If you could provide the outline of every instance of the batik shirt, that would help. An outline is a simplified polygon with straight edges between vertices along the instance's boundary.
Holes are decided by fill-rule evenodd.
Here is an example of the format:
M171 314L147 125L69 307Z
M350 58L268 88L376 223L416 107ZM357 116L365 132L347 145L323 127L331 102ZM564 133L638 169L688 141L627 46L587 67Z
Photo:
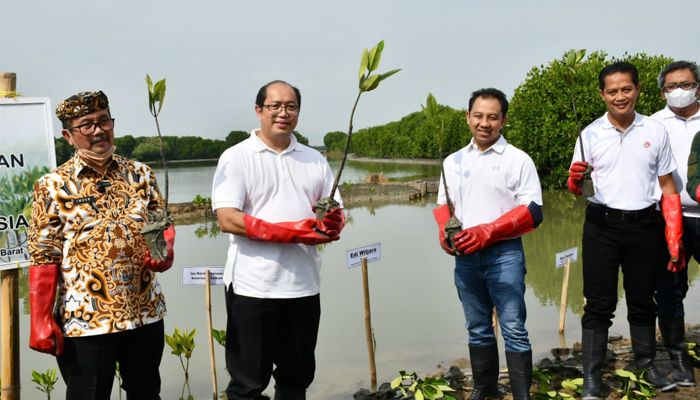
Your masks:
M161 211L164 204L156 183L155 175L147 165L115 155L102 176L76 155L61 166L39 179L35 185L29 241L32 265L55 264L60 265L58 319L66 336L72 337L96 335L124 331L161 320L165 313L164 297L153 272L142 265L147 247L140 230L146 224L148 211Z

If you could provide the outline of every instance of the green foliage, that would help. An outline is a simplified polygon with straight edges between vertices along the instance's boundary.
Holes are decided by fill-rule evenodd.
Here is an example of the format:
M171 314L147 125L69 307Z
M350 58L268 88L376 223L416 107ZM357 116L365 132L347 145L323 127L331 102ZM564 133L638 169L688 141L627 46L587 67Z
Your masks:
M353 137L352 150L355 155L365 157L390 158L439 158L456 151L465 146L471 138L469 128L465 118L465 110L456 110L449 107L440 105L439 110L432 124L428 121L424 112L414 112L404 117L400 120L381 125L359 130ZM434 127L440 125L440 130Z
M380 82L402 70L400 69L394 69L382 74L372 74L379 66L384 46L384 42L382 39L380 42L369 50L365 48L362 55L358 77L359 77L359 86L360 92L368 92L377 88Z
M186 331L182 332L176 327L172 336L165 334L165 340L172 350L170 353L178 357L185 376L185 380L182 388L181 399L188 399L192 398L189 386L189 375L188 371L190 358L195 347L194 338L196 334L196 328L189 332ZM187 398L184 396L185 388L187 388L188 394ZM185 359L183 361L183 355Z
M561 381L561 385L562 389L558 390L552 387L553 374L548 370L540 370L536 368L533 371L533 380L537 386L537 390L533 395L533 399L538 400L556 400L573 399L575 394L579 394L580 395L583 382L582 378Z
M154 161L160 159L160 139L156 137L150 137L143 141L138 144L133 150L132 157L138 160L143 161ZM167 156L170 151L170 147L167 142L163 142L164 151Z
M57 165L61 165L71 157L74 153L74 148L68 144L68 142L62 137L58 138L55 138L55 152Z
M309 146L309 142L308 138L303 135L297 131L293 131L293 133L299 143L304 145Z
M655 390L652 384L643 379L643 377L646 373L646 369L638 374L622 369L617 369L614 373L614 375L618 376L621 382L621 388L616 389L622 396L621 400L645 400L656 396Z
M347 133L339 131L332 131L334 132L329 132L324 136L323 140L326 151L328 153L336 151L343 151L345 144L347 140Z
M585 51L579 50L568 51L561 59L553 60L547 65L532 68L528 73L526 79L515 91L510 104L509 122L503 131L510 143L530 154L537 167L542 184L546 188L558 188L563 186L575 143L578 134L577 119L582 127L587 125L604 114L607 109L599 94L598 74L603 67L612 62L622 60L630 62L638 68L641 92L637 101L636 111L648 115L664 107L664 103L656 83L656 77L663 66L673 60L663 56L649 56L645 54L625 55L620 58L609 58L606 53L598 51L592 52L584 59ZM572 97L575 98L576 115L572 106Z
M404 398L408 398L411 393L416 400L431 399L436 399L455 400L455 397L450 393L455 391L445 379L429 377L420 380L415 372L408 373L404 371L400 371L396 378L391 381L391 387L400 391Z
M58 379L55 368L52 368L43 373L40 373L34 370L32 372L32 382L36 384L36 388L40 391L47 394L47 399L50 400L51 398L51 394Z
M699 348L697 343L693 342L687 342L688 350L689 355L696 361L700 361L700 348Z
M158 116L162 108L166 90L166 80L164 79L157 81L154 86L149 75L147 73L146 80L148 90L149 110L154 117Z
M225 141L227 147L228 147L232 146L241 142L249 137L250 137L250 132L242 131L232 131L226 136Z
M224 329L220 330L214 329L212 329L212 336L217 342L219 344L223 347L225 347L226 343L226 330Z
M196 206L211 206L211 198L209 197L205 197L199 194L197 194L192 201L192 204Z

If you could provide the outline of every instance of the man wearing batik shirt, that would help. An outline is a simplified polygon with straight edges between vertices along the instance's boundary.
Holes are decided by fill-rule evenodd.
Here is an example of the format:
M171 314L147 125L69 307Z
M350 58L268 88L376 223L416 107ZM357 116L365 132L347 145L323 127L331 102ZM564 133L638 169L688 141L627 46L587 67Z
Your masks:
M165 301L154 273L167 270L173 263L174 226L164 231L167 247L165 257L151 257L141 231L148 221L149 213L162 212L164 204L153 173L147 165L114 155L114 123L106 95L101 92L81 92L61 102L55 111L62 123L64 139L76 149L76 154L65 163L41 178L35 184L29 240L31 263L29 280L31 316L30 348L56 355L61 374L67 386L66 399L109 399L115 372L115 364L119 362L123 388L128 398L159 399L160 385L159 365L163 353ZM55 304L57 288L59 293L57 308Z

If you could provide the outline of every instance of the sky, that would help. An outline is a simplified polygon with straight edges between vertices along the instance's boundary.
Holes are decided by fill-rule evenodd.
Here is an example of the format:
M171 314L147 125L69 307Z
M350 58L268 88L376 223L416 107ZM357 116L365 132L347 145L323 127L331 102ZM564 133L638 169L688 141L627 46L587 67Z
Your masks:
M700 2L692 0L585 1L563 0L498 1L438 0L365 0L343 1L321 0L234 0L160 1L14 0L1 6L0 71L17 73L17 91L25 97L50 97L52 106L80 90L103 90L109 97L117 135L155 136L155 123L148 111L145 74L155 79L167 78L167 92L159 123L164 135L193 135L222 140L232 130L249 130L260 126L254 112L254 100L259 87L274 79L284 79L301 89L302 106L297 130L310 139L311 145L321 145L323 136L330 131L347 131L350 111L357 92L358 70L362 49L386 41L379 72L401 67L402 71L383 82L375 91L363 94L354 118L354 130L395 121L420 108L430 91L441 104L463 109L471 92L483 87L497 87L510 97L532 67L548 63L572 48L604 51L613 56L641 52L700 62L698 18ZM55 119L54 133L60 134L59 122Z

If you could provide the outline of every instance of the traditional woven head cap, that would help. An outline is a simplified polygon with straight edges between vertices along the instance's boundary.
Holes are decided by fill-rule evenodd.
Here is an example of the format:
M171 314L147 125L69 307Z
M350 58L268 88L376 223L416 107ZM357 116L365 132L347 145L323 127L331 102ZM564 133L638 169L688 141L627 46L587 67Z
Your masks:
M65 121L80 117L91 113L97 111L108 108L109 104L107 96L101 91L95 92L82 92L74 95L66 99L59 103L56 109L56 115L60 121Z

